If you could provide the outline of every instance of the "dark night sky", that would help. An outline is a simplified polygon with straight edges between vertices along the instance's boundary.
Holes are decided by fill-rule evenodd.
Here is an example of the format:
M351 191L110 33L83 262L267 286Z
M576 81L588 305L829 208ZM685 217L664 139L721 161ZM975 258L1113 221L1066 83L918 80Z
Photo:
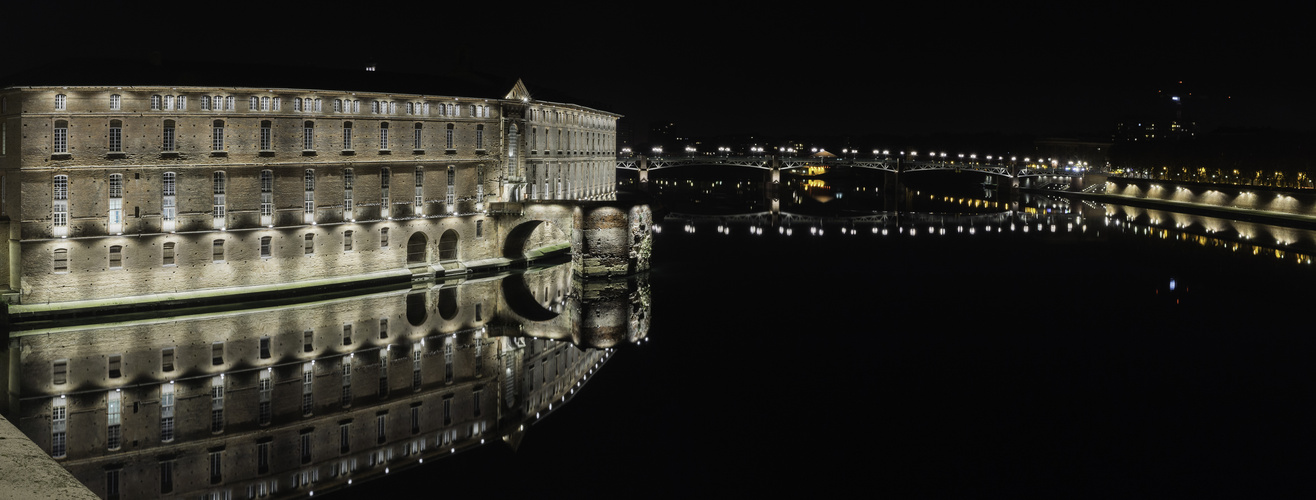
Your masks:
M383 3L376 9L275 9L271 3L197 10L171 3L147 8L125 2L53 16L35 2L1 21L6 36L21 49L5 65L15 69L74 56L110 56L144 60L155 50L166 60L275 63L280 65L358 68L373 60L382 71L426 72L461 59L477 70L525 80L531 88L553 88L627 116L623 121L639 133L653 121L672 121L693 135L732 133L830 135L965 133L1020 133L1055 136L1101 136L1109 133L1116 119L1165 105L1168 93L1192 94L1184 113L1200 113L1204 124L1311 129L1312 87L1304 74L1311 65L1313 6L1209 10L1185 4L1161 8L1149 4L978 8L804 8L791 11L712 15L700 8L664 4L664 13L622 14L622 7L545 15L536 12L468 11L422 4L413 8ZM433 93L445 93L439 78Z

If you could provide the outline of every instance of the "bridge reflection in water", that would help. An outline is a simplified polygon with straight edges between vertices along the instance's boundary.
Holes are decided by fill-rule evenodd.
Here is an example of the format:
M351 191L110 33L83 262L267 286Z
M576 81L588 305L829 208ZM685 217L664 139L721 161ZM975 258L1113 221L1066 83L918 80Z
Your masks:
M644 341L649 325L648 277L643 274L623 280L581 282L569 264L449 281L421 289L398 288L282 306L135 319L109 318L91 325L13 325L9 353L18 391L9 401L9 416L25 433L93 491L105 498L247 498L301 496L339 489L499 440L515 447L530 425L572 399L620 345Z

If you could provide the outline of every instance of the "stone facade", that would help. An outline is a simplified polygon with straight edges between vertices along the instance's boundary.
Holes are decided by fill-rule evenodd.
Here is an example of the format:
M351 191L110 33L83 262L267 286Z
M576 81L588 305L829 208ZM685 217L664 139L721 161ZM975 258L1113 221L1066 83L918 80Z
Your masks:
M0 91L0 229L7 231L9 244L0 248L0 290L10 305L91 301L234 287L279 286L420 268L443 273L506 257L506 240L513 229L498 208L506 204L608 198L614 193L616 115L577 105L535 101L519 81L503 99L372 92L218 87L12 87ZM550 240L550 236L518 234L516 242Z

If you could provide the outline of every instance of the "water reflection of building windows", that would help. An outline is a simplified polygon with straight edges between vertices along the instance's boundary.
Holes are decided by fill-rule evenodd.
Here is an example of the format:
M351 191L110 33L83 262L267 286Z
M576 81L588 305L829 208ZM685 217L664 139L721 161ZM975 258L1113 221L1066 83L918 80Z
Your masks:
M388 353L388 348L383 349L379 349L379 360L380 364L379 373L379 380L378 397L382 399L388 397L388 366L389 362Z
M174 370L174 347L166 347L161 349L162 372L170 372Z
M341 406L345 408L350 407L352 402L352 378L351 373L353 356L342 357L341 372Z
M160 493L170 493L173 489L173 478L174 460L164 460L159 463L160 469Z
M109 378L119 378L122 374L121 366L122 360L122 354L112 354L107 357L107 372Z
M303 333L303 346L304 348L303 352L312 352L313 348L313 330L305 330Z
M51 453L53 458L62 458L66 457L67 449L66 443L67 429L67 401L63 395L52 400L52 428Z
M258 384L259 390L258 415L260 425L268 425L272 419L272 387L271 370L267 369L259 372L259 380Z
M410 408L410 432L414 435L420 433L420 412L421 402L415 402Z
M308 362L303 364L303 371L302 375L303 381L302 411L304 416L310 416L313 411L313 389L312 385L313 377L313 362Z
M376 415L376 436L377 444L384 444L386 441L386 419L387 415L386 410L384 412Z
M347 454L350 450L350 423L344 423L339 425L340 449L340 454Z
M300 456L302 464L309 464L312 459L312 445L311 434L313 430L312 428L300 430Z
M445 338L444 345L445 380L445 384L452 384L454 377L453 354L453 338L450 336Z
M412 354L413 362L413 372L412 383L414 391L419 391L421 387L421 352L422 344L413 344L413 350Z
M118 500L120 493L120 479L121 469L115 468L113 469L105 470L106 484L106 500Z
M121 445L121 392L117 389L107 393L107 409L106 413L107 421L107 449L112 450L118 450Z
M223 450L209 452L209 462L210 484L218 484L222 482L222 474Z
M257 474L264 474L269 471L270 463L270 443L269 438L263 438L266 439L257 443Z
M67 383L68 359L61 359L59 360L55 360L52 364L52 383L55 385L62 385Z
M222 432L224 428L224 388L223 375L212 377L211 393L212 399L212 406L211 433L217 433Z
M443 408L442 412L443 416L443 425L446 426L451 425L452 421L452 395L448 394L443 396L442 402Z

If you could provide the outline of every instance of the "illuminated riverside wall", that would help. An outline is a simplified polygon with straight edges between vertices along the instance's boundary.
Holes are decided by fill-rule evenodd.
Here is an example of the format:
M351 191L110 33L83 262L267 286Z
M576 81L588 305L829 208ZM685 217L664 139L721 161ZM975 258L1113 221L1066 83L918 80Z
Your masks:
M101 497L166 497L300 495L342 487L475 446L500 440L516 443L528 425L574 395L576 386L610 355L607 347L642 340L648 332L648 286L643 278L594 285L574 278L570 263L551 268L480 279L451 280L426 289L406 289L285 307L13 332L8 355L19 377L11 383L11 421Z
M1278 190L1231 185L1178 184L1165 181L1117 178L1109 178L1107 182L1106 194L1133 198L1213 205L1223 207L1269 211L1301 215L1316 216L1316 193L1300 190Z
M0 90L0 225L10 242L0 250L0 296L10 304L59 303L256 285L275 286L382 273L415 273L427 266L437 275L508 258L508 243L553 245L568 241L570 211L557 221L558 233L514 232L531 203L611 198L615 190L615 132L618 115L577 105L536 101L519 81L503 98L492 98L320 90L213 87L15 87Z

